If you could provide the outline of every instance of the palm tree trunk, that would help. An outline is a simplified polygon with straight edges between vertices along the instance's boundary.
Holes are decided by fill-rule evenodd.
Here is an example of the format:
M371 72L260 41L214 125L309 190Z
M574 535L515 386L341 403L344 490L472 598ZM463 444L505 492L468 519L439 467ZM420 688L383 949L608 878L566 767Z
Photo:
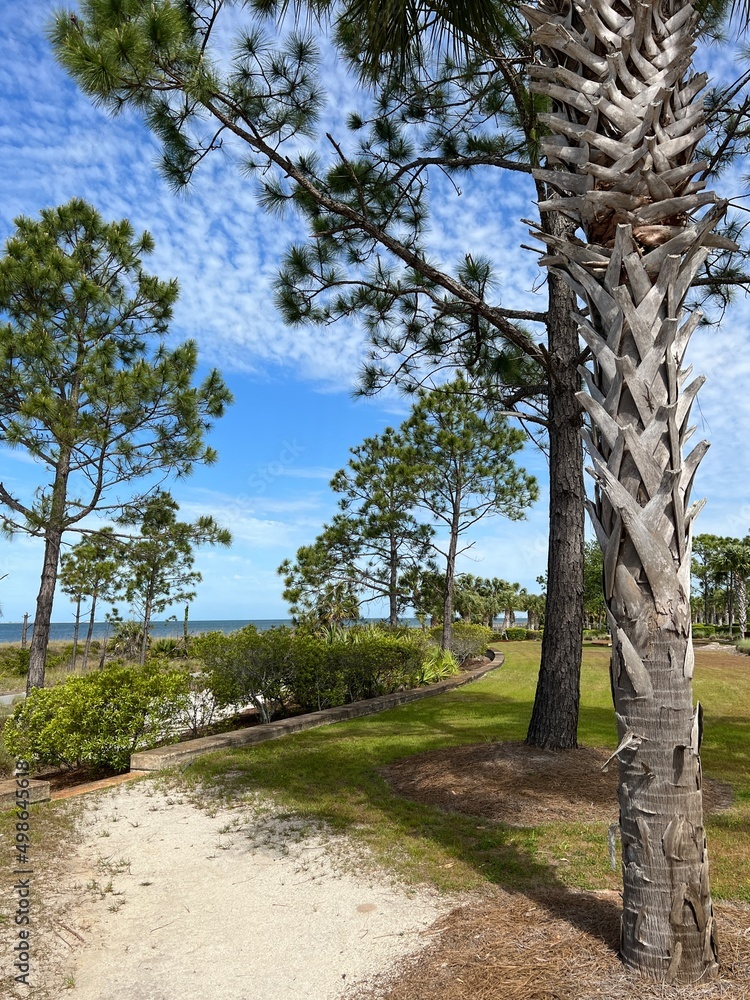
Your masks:
M720 204L698 224L689 217L717 199L692 178L706 166L693 160L696 147L705 132L698 95L706 80L685 75L690 67L695 20L692 8L680 0L585 0L562 13L555 4L525 9L546 64L534 66L534 91L552 100L554 112L544 118L554 135L543 144L549 167L534 173L551 191L539 210L565 212L589 243L538 231L549 252L543 262L564 277L583 304L577 322L594 361L583 373L589 391L579 395L590 422L584 437L594 468L595 495L589 509L604 556L604 594L613 641L612 684L620 743L618 749L623 878L622 956L626 964L651 977L684 983L714 977L718 970L701 794L701 712L692 703L693 660L690 606L691 524L702 504L688 505L694 474L708 445L700 443L683 459L691 406L702 379L682 388L689 375L680 365L699 316L685 317L681 306L710 246L725 245L710 233L725 210Z
M747 621L747 591L745 578L740 571L736 578L736 598L737 620L738 630L740 639L744 638Z

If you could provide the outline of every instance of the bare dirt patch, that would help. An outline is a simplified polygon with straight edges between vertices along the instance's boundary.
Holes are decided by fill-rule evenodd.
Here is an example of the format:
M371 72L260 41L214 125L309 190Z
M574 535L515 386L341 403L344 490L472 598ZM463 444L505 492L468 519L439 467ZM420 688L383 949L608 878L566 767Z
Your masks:
M147 779L128 783L77 800L77 844L60 859L53 886L60 900L47 893L35 912L33 1000L60 1000L67 995L82 1000L128 997L156 1000L335 1000L352 984L380 973L430 941L433 922L457 902L395 882L366 855L313 820L288 815L261 799L235 800L231 807L215 804L209 791L185 790L178 784ZM0 981L0 997L29 997L28 988Z
M478 745L453 747L421 754L393 763L380 771L396 793L426 804L515 826L529 827L555 822L611 822L617 819L617 762L613 759L605 772L601 769L611 755L611 750L583 747L562 753L541 750L521 743L489 743ZM705 779L704 784L704 807L708 814L728 808L732 801L731 785Z

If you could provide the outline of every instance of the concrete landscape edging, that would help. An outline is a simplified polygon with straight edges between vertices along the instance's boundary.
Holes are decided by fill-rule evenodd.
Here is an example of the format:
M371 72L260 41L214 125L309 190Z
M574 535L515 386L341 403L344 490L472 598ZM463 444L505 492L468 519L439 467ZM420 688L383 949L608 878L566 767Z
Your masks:
M269 723L137 752L130 757L131 771L154 771L186 765L203 755L227 748L255 745L320 726L332 724L384 711L397 706L450 691L480 679L503 664L505 655L496 653L492 659L475 668L431 685L398 692Z

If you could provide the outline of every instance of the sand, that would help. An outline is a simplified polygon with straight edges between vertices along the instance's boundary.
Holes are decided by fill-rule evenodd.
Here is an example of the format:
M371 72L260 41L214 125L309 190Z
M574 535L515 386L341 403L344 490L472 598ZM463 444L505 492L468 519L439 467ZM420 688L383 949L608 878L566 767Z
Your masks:
M394 966L397 961L430 943L429 927L456 902L396 884L387 874L374 868L351 843L299 818L285 817L263 802L213 810L210 802L192 803L185 794L146 779L87 796L81 816L82 841L60 877L67 910L55 940L55 968L45 970L50 996L94 1000L124 995L154 1000L334 1000Z

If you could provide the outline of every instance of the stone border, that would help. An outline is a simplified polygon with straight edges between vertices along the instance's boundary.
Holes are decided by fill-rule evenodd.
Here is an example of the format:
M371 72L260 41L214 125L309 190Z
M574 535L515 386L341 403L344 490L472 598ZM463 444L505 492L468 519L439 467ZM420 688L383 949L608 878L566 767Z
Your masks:
M0 812L5 812L16 808L18 803L16 799L17 779L15 777L0 781ZM50 800L50 785L49 781L30 778L28 784L29 796L27 800L29 805Z
M504 664L504 654L495 653L492 659L476 668L431 685L390 694L304 715L247 728L138 752L131 756L130 769L136 771L154 771L188 764L202 755L226 748L254 745L319 726L328 725L376 713L401 705L456 689L481 678Z

